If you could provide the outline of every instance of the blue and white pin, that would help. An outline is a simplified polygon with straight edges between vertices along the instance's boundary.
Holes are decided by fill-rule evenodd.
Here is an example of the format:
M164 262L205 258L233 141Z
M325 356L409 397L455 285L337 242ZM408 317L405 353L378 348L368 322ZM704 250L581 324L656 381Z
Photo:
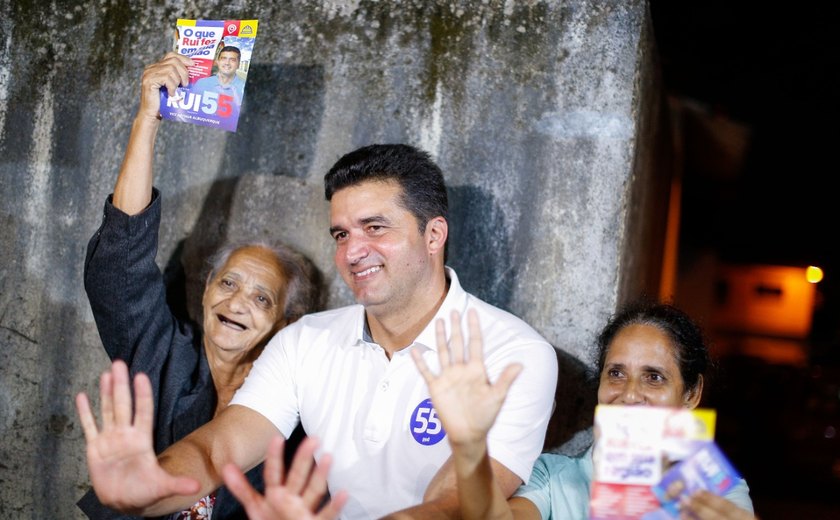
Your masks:
M418 404L411 416L409 427L414 438L419 444L428 446L436 444L446 437L446 433L429 397Z

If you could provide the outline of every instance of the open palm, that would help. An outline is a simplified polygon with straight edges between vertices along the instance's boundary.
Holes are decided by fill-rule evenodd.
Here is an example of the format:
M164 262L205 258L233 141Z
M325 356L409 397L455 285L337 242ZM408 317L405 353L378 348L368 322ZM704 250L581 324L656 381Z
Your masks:
M227 465L223 472L224 480L229 489L245 508L250 520L332 520L337 518L347 498L346 492L338 492L327 504L322 504L327 488L327 477L332 458L327 454L323 455L319 464L315 468L313 456L318 444L317 440L312 437L307 437L297 450L289 472L284 474L283 461L283 440L281 435L270 442L264 467L265 495L261 494L251 486L240 469L232 464Z
M416 349L412 351L412 356L419 370L427 383L435 409L442 422L451 443L459 444L484 441L503 404L510 386L522 369L522 365L514 364L507 366L495 383L490 383L485 367L483 353L483 342L477 315L474 310L470 310L467 317L469 332L469 341L466 349L460 323L460 313L452 311L451 321L452 333L448 346L446 341L445 326L441 319L436 324L436 338L441 372L435 376Z
M98 428L87 397L83 392L77 395L76 404L86 441L88 469L94 489L101 502L113 508L130 513L139 513L145 507L170 496L198 493L199 483L193 479L172 476L164 471L158 463L152 444L153 408L151 386L147 375L139 374L135 377L134 386L137 401L135 414L132 409L128 370L124 362L115 360L110 371L103 373L100 382L102 429Z

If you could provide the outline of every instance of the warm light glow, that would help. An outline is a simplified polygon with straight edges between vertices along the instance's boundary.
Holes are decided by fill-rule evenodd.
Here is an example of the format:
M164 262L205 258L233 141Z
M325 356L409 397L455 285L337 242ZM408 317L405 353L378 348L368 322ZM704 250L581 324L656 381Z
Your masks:
M814 266L809 266L806 270L806 278L808 282L812 283L816 283L820 282L823 278L823 272L821 268Z
M790 340L806 339L810 332L817 285L808 282L805 275L806 269L801 266L743 265L720 265L718 271L720 292L717 296L713 326L719 331L735 331L766 336L784 337Z

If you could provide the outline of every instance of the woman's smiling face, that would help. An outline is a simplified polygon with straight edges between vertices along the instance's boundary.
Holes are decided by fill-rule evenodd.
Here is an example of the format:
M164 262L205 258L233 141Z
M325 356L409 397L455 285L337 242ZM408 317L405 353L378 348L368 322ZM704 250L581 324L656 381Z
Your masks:
M605 360L598 387L598 404L665 406L695 408L699 403L700 392L687 392L682 378L673 347L667 334L655 326L648 324L634 323L625 327L617 333L610 344Z
M225 264L207 283L203 298L205 344L221 351L246 353L257 346L261 346L269 339L270 335L282 326L285 309L286 278L274 254L263 247L251 246L234 251Z

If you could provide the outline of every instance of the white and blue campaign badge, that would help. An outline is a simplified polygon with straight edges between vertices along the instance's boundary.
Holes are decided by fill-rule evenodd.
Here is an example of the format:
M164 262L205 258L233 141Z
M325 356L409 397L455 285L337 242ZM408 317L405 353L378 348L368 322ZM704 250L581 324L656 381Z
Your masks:
M410 425L411 432L415 440L422 445L434 445L441 441L446 435L441 422L437 415L430 398L426 398L414 410L411 416Z

